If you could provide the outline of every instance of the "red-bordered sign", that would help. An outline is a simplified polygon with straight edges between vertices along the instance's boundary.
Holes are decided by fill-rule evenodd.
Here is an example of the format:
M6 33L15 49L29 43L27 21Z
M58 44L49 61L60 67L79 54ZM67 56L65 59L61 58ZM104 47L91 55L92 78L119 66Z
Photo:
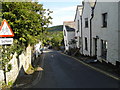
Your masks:
M4 19L2 22L2 24L0 28L0 37L14 37L14 34L11 28L6 20Z

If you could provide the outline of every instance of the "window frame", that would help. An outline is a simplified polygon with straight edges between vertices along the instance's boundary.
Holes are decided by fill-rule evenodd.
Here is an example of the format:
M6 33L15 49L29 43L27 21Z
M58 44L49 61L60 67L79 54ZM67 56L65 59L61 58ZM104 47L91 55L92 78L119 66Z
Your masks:
M107 28L108 24L108 13L106 12L107 13L102 13L102 28Z
M89 27L88 18L83 19L85 20L85 28L88 28Z
M88 51L88 41L86 36L85 39L85 50Z
M80 27L79 18L77 21L77 34L80 30Z
M102 40L101 38L101 55L105 60L107 57L108 44L107 40Z

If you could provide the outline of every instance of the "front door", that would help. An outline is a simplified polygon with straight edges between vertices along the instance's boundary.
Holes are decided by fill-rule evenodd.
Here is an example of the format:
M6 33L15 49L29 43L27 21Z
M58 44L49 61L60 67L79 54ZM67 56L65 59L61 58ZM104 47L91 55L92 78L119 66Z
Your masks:
M98 39L94 38L94 54L97 59L97 40Z

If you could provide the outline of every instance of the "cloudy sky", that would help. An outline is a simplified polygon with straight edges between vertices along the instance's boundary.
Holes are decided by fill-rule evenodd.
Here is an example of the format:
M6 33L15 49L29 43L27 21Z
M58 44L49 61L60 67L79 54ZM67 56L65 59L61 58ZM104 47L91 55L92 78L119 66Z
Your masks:
M63 21L73 21L75 16L75 13L77 5L80 5L82 2L82 0L42 0L44 1L39 1L39 3L43 4L44 8L49 9L54 12L53 13L53 14L50 15L53 17L52 23L53 21L53 24L49 26L51 26L62 25L63 23Z

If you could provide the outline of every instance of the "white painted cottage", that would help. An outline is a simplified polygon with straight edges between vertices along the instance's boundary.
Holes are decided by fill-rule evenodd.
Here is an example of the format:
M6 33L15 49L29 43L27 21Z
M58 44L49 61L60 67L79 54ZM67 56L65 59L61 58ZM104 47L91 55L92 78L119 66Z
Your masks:
M75 38L77 42L76 43L77 48L81 51L79 51L82 55L82 23L81 25L82 19L82 7L83 9L82 5L78 5L76 9L75 20L74 18L75 26Z
M74 48L75 46L74 42L73 44L72 41L73 39L74 41L75 33L75 22L73 21L65 21L63 24L63 31L64 41L65 47L65 51L69 51L70 48Z
M80 48L80 53L84 55L93 56L94 56L100 61L104 61L112 63L114 65L120 65L120 51L119 47L120 43L119 39L118 39L120 35L120 0L116 0L113 2L101 2L101 0L84 0L81 7L81 5L79 5L77 6L75 18L74 20L75 24L75 32L73 28L73 30L69 31L67 27L66 28L68 22L64 22L64 26L63 30L64 34L65 50L69 50L70 44L69 46L69 41L75 37L77 42L76 45L77 48Z
M119 63L120 63L119 55L120 55L118 40L120 33L120 2L99 2L99 0L97 0L94 10L94 16L92 20L92 56L95 56L96 55L98 60L102 61L103 60L107 62L109 62L115 65ZM83 15L84 17L84 14Z

